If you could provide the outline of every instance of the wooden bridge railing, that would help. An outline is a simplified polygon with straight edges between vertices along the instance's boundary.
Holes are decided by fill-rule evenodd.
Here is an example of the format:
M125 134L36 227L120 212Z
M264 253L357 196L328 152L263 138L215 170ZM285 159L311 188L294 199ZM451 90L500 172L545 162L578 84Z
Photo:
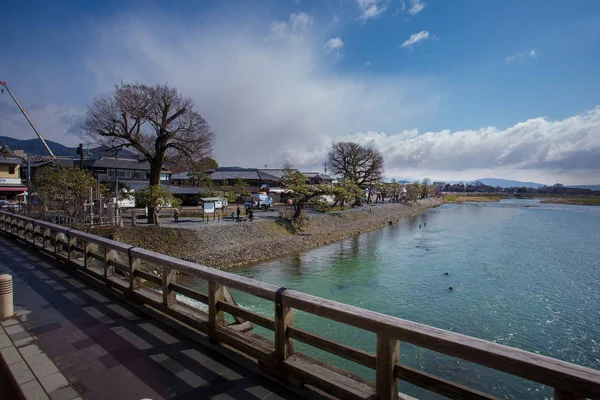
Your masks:
M57 225L0 211L0 230L17 238L119 291L133 301L152 307L187 325L206 333L212 341L226 344L254 358L265 371L296 385L309 384L334 396L345 399L398 399L398 380L411 383L447 397L459 399L494 399L492 396L401 364L399 348L401 342L409 343L514 375L552 387L555 399L600 398L600 372L595 370L517 349L420 324L261 282ZM293 317L295 309L375 333L377 337L376 354L367 352L322 337L294 326ZM294 339L374 370L376 379L372 382L295 351ZM232 302L226 288L236 289L273 302L274 319L243 308ZM274 341L227 324L224 313L274 331ZM208 294L177 283L176 272L199 278L208 282ZM208 313L177 301L176 292L208 305ZM163 270L160 277L140 269L142 261ZM162 294L140 284L141 278L162 286Z

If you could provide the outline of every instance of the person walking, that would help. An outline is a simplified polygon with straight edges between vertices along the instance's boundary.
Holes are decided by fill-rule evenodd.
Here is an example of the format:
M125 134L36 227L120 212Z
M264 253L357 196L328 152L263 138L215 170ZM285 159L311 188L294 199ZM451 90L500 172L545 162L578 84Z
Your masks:
M241 209L239 205L237 207L237 220L239 223L240 219Z
M179 219L179 212L178 208L175 208L174 213L174 222L177 223L178 223Z

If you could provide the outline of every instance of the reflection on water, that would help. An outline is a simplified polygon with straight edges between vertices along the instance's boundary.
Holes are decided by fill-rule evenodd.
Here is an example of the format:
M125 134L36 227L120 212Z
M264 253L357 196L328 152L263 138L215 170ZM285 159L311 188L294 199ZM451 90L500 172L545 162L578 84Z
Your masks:
M539 353L594 368L600 368L600 272L600 207L541 204L536 200L510 200L496 203L445 205L405 221L314 250L236 271L241 275L414 321ZM511 398L542 398L551 396L551 392L539 385L410 345L401 344L401 359L403 363L498 396L508 393ZM297 313L295 323L321 335L374 352L375 335L303 313ZM373 378L370 370L299 344L297 348L340 366ZM236 299L242 304L266 315L272 315L272 303L258 304L254 298L237 292ZM403 384L402 390L420 398L437 398L431 394Z

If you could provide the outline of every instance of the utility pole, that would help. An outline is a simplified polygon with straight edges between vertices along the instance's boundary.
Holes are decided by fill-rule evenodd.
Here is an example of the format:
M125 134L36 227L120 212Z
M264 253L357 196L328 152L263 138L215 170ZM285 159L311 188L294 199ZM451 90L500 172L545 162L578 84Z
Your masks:
M327 175L327 162L325 162L324 165L324 175Z
M30 162L30 158L31 157L27 156L27 198L28 216L31 217L31 179Z
M118 225L118 179L117 169L115 169L115 203L114 207L115 217L115 225Z
M77 149L77 154L79 154L80 158L80 169L83 170L83 155L84 157L83 150L83 144L80 143Z
M89 201L90 209L90 225L91 227L95 226L93 224L93 189L91 185L90 187L90 197Z

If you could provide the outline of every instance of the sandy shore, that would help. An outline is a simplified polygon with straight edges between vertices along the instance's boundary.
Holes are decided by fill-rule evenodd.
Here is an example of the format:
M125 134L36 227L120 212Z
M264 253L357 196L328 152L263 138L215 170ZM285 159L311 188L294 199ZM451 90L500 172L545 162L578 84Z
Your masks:
M314 248L350 237L363 232L369 231L423 212L442 203L442 199L425 199L413 204L404 204L390 203L369 207L363 207L337 213L308 213L309 223L301 232L294 232L289 226L273 220L256 220L252 222L202 225L195 229L184 229L152 226L121 228L114 233L114 238L120 241L212 267L225 270L280 257L289 254Z

